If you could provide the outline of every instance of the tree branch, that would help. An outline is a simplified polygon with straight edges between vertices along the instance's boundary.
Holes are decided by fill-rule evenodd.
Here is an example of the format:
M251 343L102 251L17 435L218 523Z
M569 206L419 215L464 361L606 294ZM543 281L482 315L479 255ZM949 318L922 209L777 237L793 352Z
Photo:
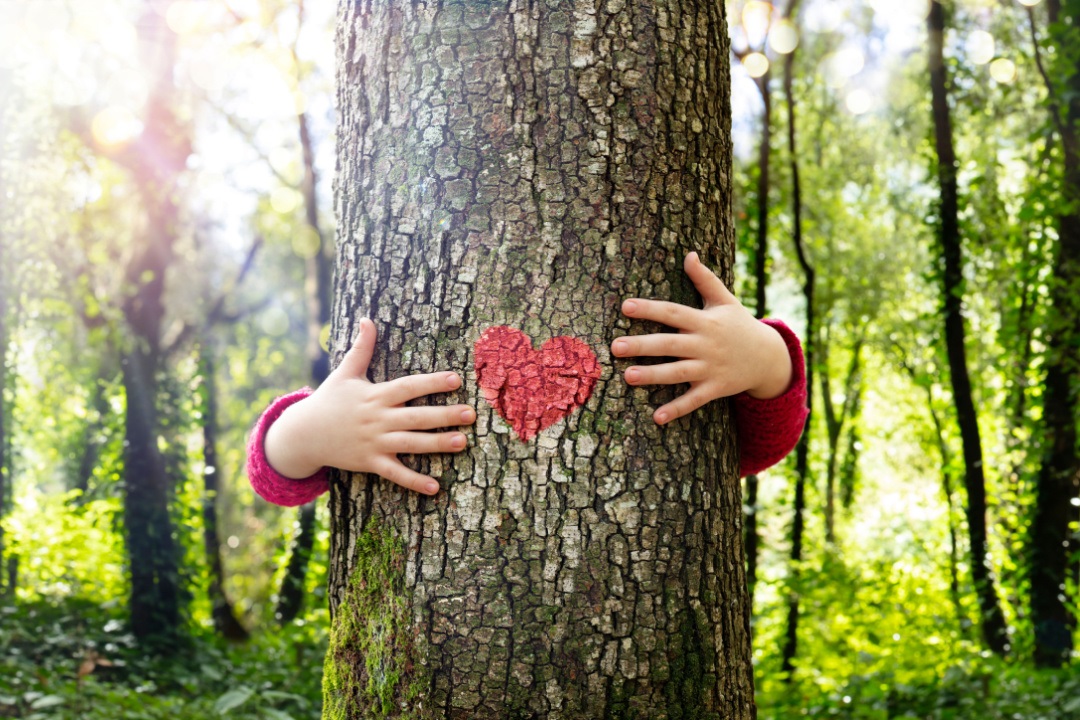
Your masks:
M177 333L173 339L165 344L164 355L170 356L186 343L191 336L197 332L205 331L225 319L224 306L228 298L238 289L253 266L255 257L265 240L260 236L256 236L253 241L245 260L238 271L237 276L229 289L219 294L203 322L194 324L185 323Z

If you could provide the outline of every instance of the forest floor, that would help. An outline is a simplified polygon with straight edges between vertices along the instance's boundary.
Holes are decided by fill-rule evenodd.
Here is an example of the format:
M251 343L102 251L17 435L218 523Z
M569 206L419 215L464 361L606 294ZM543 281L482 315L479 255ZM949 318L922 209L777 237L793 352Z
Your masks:
M199 720L223 717L239 720L306 720L320 717L322 660L325 649L325 631L316 623L296 624L242 643L225 642L208 630L193 631L168 646L149 653L126 631L122 606L66 600L62 602L0 603L0 718L35 720ZM759 717L764 720L810 717L885 720L1080 720L1080 669L1039 672L1022 663L1006 663L990 658L976 665L957 666L940 677L921 684L900 684L885 676L851 677L842 692L818 692L812 683L797 683L781 694L759 697Z

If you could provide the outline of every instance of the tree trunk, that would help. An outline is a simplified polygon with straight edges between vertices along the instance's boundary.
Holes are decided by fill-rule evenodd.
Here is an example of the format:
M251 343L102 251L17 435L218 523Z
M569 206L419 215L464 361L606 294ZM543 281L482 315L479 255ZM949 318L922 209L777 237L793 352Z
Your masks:
M938 176L941 192L937 233L944 260L943 285L945 336L952 388L963 449L967 498L967 516L973 580L979 600L982 634L988 648L1001 656L1007 652L1006 626L991 572L987 547L986 496L981 440L966 359L964 318L962 313L963 277L962 245L959 226L959 200L957 180L957 165L953 141L948 96L947 70L944 61L945 10L940 0L932 0L928 20L930 54L929 58Z
M307 115L302 112L298 117L304 174L302 184L306 225L313 238L315 251L307 261L306 288L308 315L308 353L312 387L318 387L329 374L329 358L320 341L323 328L329 324L331 317L332 269L319 219L317 196L317 176L314 159L314 150ZM278 596L275 617L282 626L295 619L302 609L305 583L317 528L316 503L312 502L299 507L295 538L291 547Z
M180 628L179 560L169 510L170 482L158 444L158 374L161 369L161 328L164 315L164 282L178 231L177 179L191 150L185 130L174 113L175 91L173 80L176 37L166 25L159 1L147 0L139 25L141 50L153 81L145 113L145 129L135 146L118 158L138 184L146 216L140 239L126 270L128 293L122 309L130 334L121 361L126 398L124 523L127 531L131 579L130 611L133 632L141 639L167 638Z
M202 377L201 399L204 461L203 532L204 548L209 568L209 584L208 593L212 609L212 617L216 631L227 639L243 641L249 639L249 633L236 616L232 602L228 598L224 585L225 579L217 519L217 502L219 494L219 465L216 451L217 429L217 403L216 364L213 354L214 350L208 338L204 338L199 347L200 357L200 373Z
M782 653L782 670L788 683L794 679L794 660L797 654L800 608L798 588L801 571L805 502L805 488L809 473L809 431L813 409L812 395L815 354L815 308L814 304L815 272L809 261L802 234L802 210L796 123L796 107L793 86L795 51L786 55L784 81L785 97L788 108L788 135L789 157L792 185L793 227L793 242L799 262L804 272L803 289L806 315L805 362L808 413L802 434L796 446L796 473L792 523L787 617ZM799 0L789 0L785 16L794 21Z
M469 450L459 455L412 459L410 464L441 479L443 491L431 500L372 477L335 478L331 488L331 638L324 679L326 718L750 718L755 714L736 451L727 404L714 403L662 429L650 422L655 404L675 396L671 389L630 390L607 349L616 336L660 327L625 321L619 303L633 295L699 303L680 265L693 248L729 282L733 265L729 53L724 4L681 0L515 3L341 3L338 24L340 121L336 202L340 222L333 346L341 355L360 316L373 317L381 337L371 368L374 380L451 368L466 378L463 390L436 402L465 400L480 413ZM602 375L584 406L524 442L479 397L472 350L483 330L504 325L524 330L536 345L565 334L581 340L597 354Z
M87 420L83 433L82 451L79 457L79 461L74 480L74 489L81 491L76 502L80 504L86 502L90 487L90 481L97 466L102 448L107 441L101 438L105 430L109 427L111 408L106 391L109 386L109 376L103 368L94 380L91 390L91 407L94 413Z
M756 317L760 319L767 317L768 253L768 217L772 124L772 98L769 86L771 74L767 73L756 82L763 102L761 143L759 149L759 173L757 186L758 220L755 265ZM747 580L750 603L752 612L757 573L757 564L760 539L757 527L757 502L759 486L759 478L754 474L746 477L745 543L747 560Z
M825 539L830 546L836 543L836 500L841 451L840 442L845 425L848 421L855 404L863 336L857 338L852 349L852 358L844 382L844 400L838 415L832 399L830 376L829 356L832 346L831 334L826 328L823 341L817 349L821 357L821 379L822 401L826 425L828 448L826 471Z
M1050 87L1052 112L1065 116L1059 127L1063 146L1063 179L1057 225L1058 241L1053 266L1043 396L1043 419L1044 447L1041 466L1036 482L1036 497L1032 526L1030 574L1032 620L1035 632L1035 663L1043 667L1059 667L1070 661L1077 618L1065 599L1070 554L1077 550L1070 541L1070 523L1077 522L1077 508L1073 504L1080 488L1080 454L1077 447L1077 424L1080 420L1080 362L1077 357L1080 346L1080 73L1075 64L1076 27L1080 21L1080 0L1051 0L1048 4L1052 40L1057 47L1054 71L1059 85Z
M7 245L9 241L6 219L0 214L0 594L14 594L14 582L10 587L6 587L4 572L6 549L6 541L3 522L11 508L12 489L10 485L8 459L8 435L9 429L7 419L8 406L5 397L5 391L8 386L8 295L10 283L9 274L10 251ZM0 148L5 139L4 126L5 115L0 111ZM5 188L3 171L5 166L0 162L0 196L4 196ZM0 81L5 80L5 74L0 71Z

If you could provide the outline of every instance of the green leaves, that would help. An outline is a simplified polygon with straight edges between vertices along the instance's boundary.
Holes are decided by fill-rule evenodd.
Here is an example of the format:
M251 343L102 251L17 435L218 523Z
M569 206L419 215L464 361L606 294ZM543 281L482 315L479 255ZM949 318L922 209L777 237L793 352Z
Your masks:
M245 686L240 686L228 691L217 699L214 706L214 710L220 715L225 715L247 702L255 692L252 688Z

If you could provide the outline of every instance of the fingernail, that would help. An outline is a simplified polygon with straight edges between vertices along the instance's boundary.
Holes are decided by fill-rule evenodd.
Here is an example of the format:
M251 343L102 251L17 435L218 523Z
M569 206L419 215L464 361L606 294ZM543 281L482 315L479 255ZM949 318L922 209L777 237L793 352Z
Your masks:
M628 383L637 383L640 379L640 372L635 368L631 368L626 371L625 376Z
M461 421L467 424L472 423L475 419L475 415L473 409L467 409L461 412Z
M637 303L633 301L628 301L624 303L623 309L625 314L631 314L637 311Z
M626 342L621 340L616 340L613 344L612 348L614 353L617 355L622 355L626 353L628 349Z
M428 494L435 494L439 491L440 487L437 482L431 482L427 483L425 489Z
M465 435L458 435L453 438L451 442L452 448L459 450L464 448L467 441Z
M658 424L663 424L667 422L668 418L668 414L665 412L659 412L656 416L656 420Z
M457 388L460 384L460 378L456 374L452 374L447 376L447 383L448 387L452 388Z

